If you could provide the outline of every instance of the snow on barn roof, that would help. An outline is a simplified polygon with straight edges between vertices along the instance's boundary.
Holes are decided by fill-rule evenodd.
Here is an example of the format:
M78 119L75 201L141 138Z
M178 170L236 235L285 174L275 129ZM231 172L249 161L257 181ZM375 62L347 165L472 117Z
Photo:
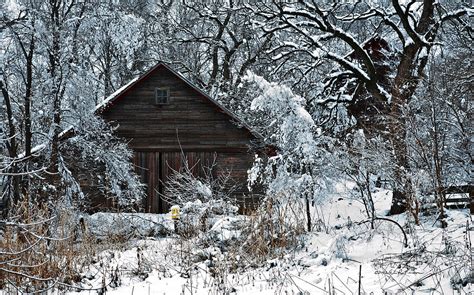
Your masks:
M106 108L110 104L112 104L116 97L117 97L123 93L130 88L138 81L140 77L136 77L118 89L107 97L100 103L96 106L94 112L100 112Z

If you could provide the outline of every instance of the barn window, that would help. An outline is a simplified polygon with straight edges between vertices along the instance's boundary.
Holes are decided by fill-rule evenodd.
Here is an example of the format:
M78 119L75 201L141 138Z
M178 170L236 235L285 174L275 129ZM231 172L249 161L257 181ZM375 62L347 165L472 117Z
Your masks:
M169 103L169 89L163 88L156 88L155 91L155 104L160 105Z

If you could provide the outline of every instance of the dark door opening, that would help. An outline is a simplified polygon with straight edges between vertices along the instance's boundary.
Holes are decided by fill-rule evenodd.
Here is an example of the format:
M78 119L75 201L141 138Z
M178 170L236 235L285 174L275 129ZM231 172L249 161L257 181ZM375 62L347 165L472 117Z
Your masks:
M214 152L194 152L169 151L165 152L134 152L134 161L136 173L140 176L140 180L147 186L146 191L146 197L143 202L145 212L158 213L168 213L172 202L166 195L166 182L173 174L182 170L185 160L188 164L190 169L195 176L201 178L205 178L207 169L213 166L216 155ZM216 171L213 168L212 174L215 178Z
M164 187L163 170L163 154L159 152L157 152L158 163L157 168L158 166L158 184L157 182L158 190L158 212L161 213L165 213L165 202L167 202L163 199L164 193Z

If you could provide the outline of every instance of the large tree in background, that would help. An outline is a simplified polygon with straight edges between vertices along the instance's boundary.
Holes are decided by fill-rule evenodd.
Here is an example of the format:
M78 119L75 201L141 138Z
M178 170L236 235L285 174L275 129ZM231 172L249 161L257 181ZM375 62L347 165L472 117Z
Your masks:
M399 2L394 0L375 2L371 1L341 2L328 3L324 1L275 1L270 4L261 4L254 12L266 19L265 31L269 34L277 34L280 42L272 51L284 68L284 63L290 63L289 69L299 68L300 78L318 71L324 71L329 75L329 79L319 85L323 97L315 102L321 105L329 105L344 104L349 115L356 119L359 128L363 128L368 134L384 136L391 144L395 162L393 174L394 188L391 213L400 213L412 206L411 201L414 192L411 187L410 172L406 138L407 134L406 107L414 95L419 83L426 75L425 70L432 49L438 45L441 27L449 22L457 22L462 30L472 31L468 24L468 13L470 8L432 0Z

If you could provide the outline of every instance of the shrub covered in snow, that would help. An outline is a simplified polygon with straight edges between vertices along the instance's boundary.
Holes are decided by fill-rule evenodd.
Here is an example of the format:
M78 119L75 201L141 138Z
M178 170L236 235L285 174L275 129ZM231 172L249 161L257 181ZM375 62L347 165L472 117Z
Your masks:
M206 232L211 229L216 221L221 218L227 216L233 216L237 212L238 208L234 203L220 199L215 200L211 199L206 202L203 202L198 199L193 202L186 202L182 208L182 212L181 219L179 223L179 232L182 236L189 237L193 236L202 232Z
M183 155L183 165L179 171L175 171L169 178L166 184L165 192L162 197L168 201L171 205L178 205L181 209L181 216L178 225L179 229L178 231L182 236L189 237L194 236L200 232L204 232L210 229L215 221L221 216L231 216L238 212L238 208L232 194L236 186L228 174L213 175L213 170L215 167L215 161L208 167L203 167L203 177L196 176L185 157Z
M162 237L171 233L172 229L171 220L167 219L165 215L161 215L146 213L108 213L100 212L92 215L83 217L87 228L87 231L98 240L104 240L109 239L126 241L133 238L156 237Z

